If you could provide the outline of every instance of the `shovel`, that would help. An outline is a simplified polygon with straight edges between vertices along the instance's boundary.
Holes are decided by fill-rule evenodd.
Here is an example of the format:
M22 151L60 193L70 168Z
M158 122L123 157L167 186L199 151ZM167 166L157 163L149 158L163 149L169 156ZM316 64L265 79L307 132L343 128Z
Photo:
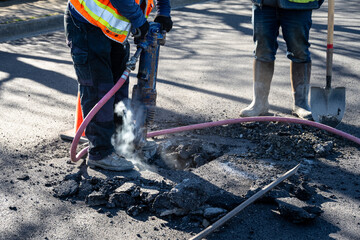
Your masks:
M315 87L311 87L311 102L310 100L312 116L315 121L335 128L341 121L343 117L345 109L345 87L341 87L331 88L332 73L333 53L333 44L334 22L334 0L328 0L328 19L327 42L326 69L326 88Z

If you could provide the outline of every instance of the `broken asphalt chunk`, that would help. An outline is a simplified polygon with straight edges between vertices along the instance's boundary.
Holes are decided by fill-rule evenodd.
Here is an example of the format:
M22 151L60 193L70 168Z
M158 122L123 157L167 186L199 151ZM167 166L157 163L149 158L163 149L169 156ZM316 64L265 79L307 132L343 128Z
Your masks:
M95 191L94 191L86 197L85 202L88 206L96 206L105 205L107 202L107 198L105 194L101 192Z
M59 184L59 185L54 187L53 192L54 190L54 196L60 198L64 198L75 195L77 193L79 185L76 181L72 180L67 180L69 181L64 181Z
M305 224L310 222L314 220L317 216L316 214L310 213L303 208L308 206L303 202L296 198L290 198L292 197L288 198L280 198L276 199L276 200L278 204L278 213L283 217L289 221L296 224Z
M201 181L197 179L185 179L180 183L170 190L169 195L171 201L179 207L188 210L195 210L200 206L208 199L208 195L206 191L205 192L205 187Z

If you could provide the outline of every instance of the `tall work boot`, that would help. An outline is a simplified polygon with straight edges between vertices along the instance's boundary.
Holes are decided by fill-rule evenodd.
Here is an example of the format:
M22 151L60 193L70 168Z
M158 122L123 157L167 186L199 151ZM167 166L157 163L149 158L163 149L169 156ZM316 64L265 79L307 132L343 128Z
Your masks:
M310 85L311 67L311 62L307 63L299 63L291 62L290 69L290 73L291 83L293 94L293 105L292 114L300 118L308 120L312 120L312 116L310 108L308 102L309 89Z
M270 87L274 71L274 62L265 62L257 60L254 60L253 73L253 100L249 106L241 110L240 115L242 117L252 117L257 116L264 115L268 112L269 108L268 97L270 91Z

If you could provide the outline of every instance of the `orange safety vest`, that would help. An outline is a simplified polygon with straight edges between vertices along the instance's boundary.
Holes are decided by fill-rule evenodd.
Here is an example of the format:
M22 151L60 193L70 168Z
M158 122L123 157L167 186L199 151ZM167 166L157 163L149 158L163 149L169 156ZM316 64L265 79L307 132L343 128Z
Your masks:
M70 0L70 2L76 11L80 14L92 24L100 28L107 37L121 43L125 42L129 34L131 28L131 24L129 20L120 14L116 8L111 4L110 0ZM153 0L146 0L140 6L144 13L146 18L147 18L151 11L154 5ZM135 0L136 3L139 4L140 0Z

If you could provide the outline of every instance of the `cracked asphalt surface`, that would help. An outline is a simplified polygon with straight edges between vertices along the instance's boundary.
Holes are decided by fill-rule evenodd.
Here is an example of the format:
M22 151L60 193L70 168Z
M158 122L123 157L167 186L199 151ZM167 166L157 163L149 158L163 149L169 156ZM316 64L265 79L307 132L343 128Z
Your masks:
M250 206L206 239L359 239L360 233L359 145L313 128L276 123L254 123L220 127L155 138L158 142L177 139L184 144L196 139L206 144L221 143L232 148L221 148L217 157L210 162L200 166L183 170L167 169L160 167L126 173L117 173L83 168L81 162L74 164L68 163L70 143L59 140L59 133L73 127L77 89L76 79L63 31L51 32L0 43L0 56L3 61L0 65L0 165L3 170L1 176L0 239L188 239L203 229L202 225L190 224L182 218L172 216L165 218L149 212L135 217L128 214L124 210L101 207L90 207L82 200L59 199L53 196L53 189L67 175L82 170L83 177L94 177L106 179L117 177L139 180L163 181L172 187L186 179L201 179L220 191L243 198L252 194L260 186L299 163L303 165L297 177L307 183L313 190L310 202L321 207L323 213L312 222L304 225L295 224L278 213L282 209L268 202L260 202ZM228 0L192 4L173 10L174 30L168 34L166 46L161 48L158 79L157 113L153 130L238 117L239 110L250 103L252 95L252 69L251 4ZM337 3L335 11L335 25L334 86L346 86L347 106L345 115L339 129L360 138L358 93L359 67L360 57L358 36L360 19L356 13L360 10L355 1L348 1L353 4ZM288 61L285 57L285 44L280 41L274 80L270 95L271 112L277 116L290 116L291 102ZM313 60L312 84L322 86L325 82L326 3L319 11L314 12L314 24L311 37ZM289 186L297 186L287 183L277 190L295 194ZM131 74L131 83L136 84L136 72Z

